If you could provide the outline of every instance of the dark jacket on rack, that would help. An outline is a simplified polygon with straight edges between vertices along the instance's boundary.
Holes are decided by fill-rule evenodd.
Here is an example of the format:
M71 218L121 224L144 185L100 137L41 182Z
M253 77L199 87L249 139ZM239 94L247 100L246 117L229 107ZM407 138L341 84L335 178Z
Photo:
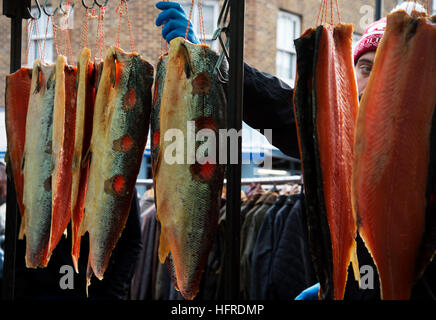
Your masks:
M293 96L293 89L278 78L266 73L257 70L244 62L244 95L243 120L250 126L256 129L272 129L272 139L271 143L287 155L292 157L299 158L299 152L295 120L294 118L292 98ZM423 276L418 280L413 288L411 299L436 299L436 258L427 268ZM354 280L353 272L349 272L350 282L348 280L344 299L361 300L380 299L378 280L376 275L375 289L362 291ZM376 268L361 238L357 238L357 248L360 265L370 265Z
M151 207L141 213L141 220L142 242L143 246L139 257L137 266L132 281L130 298L133 300L150 300L152 296L152 277L151 275L153 268L154 243L157 225L156 214L153 201Z
M269 282L264 279L268 279L271 269L273 253L273 244L274 236L273 232L274 220L278 211L284 204L287 197L286 195L281 195L276 202L267 212L263 223L258 233L252 255L251 274L251 291L250 298L256 300L268 299L270 288Z
M275 250L272 263L270 275L271 277L270 281L272 290L268 298L275 300L292 300L302 291L318 282L315 275L308 244L307 225L303 195L296 195L296 201L286 219Z
M246 221L248 222L247 233L245 234L241 234L241 238L245 236L245 245L241 246L240 269L240 299L249 299L250 297L251 270L252 254L255 245L258 232L262 224L264 217L266 213L274 203L279 195L273 192L269 192L263 202L259 209L252 213L250 217Z

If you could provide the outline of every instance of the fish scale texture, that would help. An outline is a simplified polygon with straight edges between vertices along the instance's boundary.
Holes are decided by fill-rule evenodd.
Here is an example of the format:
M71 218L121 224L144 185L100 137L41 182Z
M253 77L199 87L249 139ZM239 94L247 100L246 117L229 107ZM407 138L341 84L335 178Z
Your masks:
M377 52L374 65L366 91L362 99L356 128L355 151L355 161L353 169L353 206L359 225L359 231L378 269L381 285L381 294L383 299L409 299L414 282L428 263L436 248L436 243L422 243L427 233L434 232L435 225L426 224L427 189L429 184L429 168L435 164L430 163L430 137L436 101L436 26L429 18L415 13L410 16L402 11L388 15L386 31ZM427 257L419 263L420 254Z
M153 80L153 67L136 53L126 53L117 47L110 47L107 52L96 95L93 120L93 129L90 148L90 163L88 187L85 199L85 208L84 219L81 226L81 233L88 231L90 239L90 248L87 278L89 283L92 272L100 279L102 279L112 252L124 228L128 216L135 185L141 162L146 142L151 110L151 88ZM130 137L132 141L129 149L120 148L119 140L126 136Z
M224 173L224 165L199 163L187 152L189 145L199 148L202 144L194 141L196 133L202 129L211 129L218 137L218 129L225 127L225 96L223 86L218 83L214 69L219 56L207 47L189 44L181 38L176 38L170 42L169 54L160 61L157 72L154 105L152 119L152 135L160 144L152 146L153 173L156 201L157 217L161 224L161 234L159 250L159 258L162 264L171 252L172 262L169 269L174 271L172 277L176 287L186 299L193 299L197 293L202 273L212 245L217 224ZM182 152L181 162L172 164L168 159L168 154L172 154L176 149L173 142L166 141L165 136L172 129L177 129L183 134L177 145ZM195 124L194 136L190 136L187 127L188 120Z
M50 235L52 202L51 178L52 174L52 156L51 152L53 125L53 115L55 88L55 65L46 66L36 59L33 68L32 81L26 125L26 140L24 150L23 170L24 180L23 198L24 210L24 233L26 237L26 267L33 268L47 265L47 253Z

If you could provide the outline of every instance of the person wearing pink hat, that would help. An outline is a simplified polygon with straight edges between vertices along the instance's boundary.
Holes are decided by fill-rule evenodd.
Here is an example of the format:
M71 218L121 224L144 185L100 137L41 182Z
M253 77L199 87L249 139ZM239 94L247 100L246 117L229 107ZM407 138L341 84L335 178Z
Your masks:
M377 49L383 36L387 22L387 18L385 17L368 26L360 39L356 45L353 53L354 57L355 70L359 95L359 99L360 99L367 85L374 61ZM391 12L394 12L400 10L404 10L410 14L414 11L422 12L426 12L426 9L420 4L413 1L406 1L395 7Z
M368 27L366 29L363 35L357 44L354 50L354 58L355 70L358 88L359 98L360 99L366 87L372 68L377 48L383 36L386 26L387 19L386 17L373 23Z

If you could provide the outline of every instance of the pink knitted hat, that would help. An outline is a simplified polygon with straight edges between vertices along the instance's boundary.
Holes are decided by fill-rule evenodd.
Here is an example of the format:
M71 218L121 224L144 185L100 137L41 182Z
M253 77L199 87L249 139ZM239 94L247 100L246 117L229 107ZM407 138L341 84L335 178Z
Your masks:
M357 44L354 50L354 63L356 64L359 58L364 54L371 51L376 51L377 48L384 33L386 26L387 21L386 17L371 24L365 31L365 32Z

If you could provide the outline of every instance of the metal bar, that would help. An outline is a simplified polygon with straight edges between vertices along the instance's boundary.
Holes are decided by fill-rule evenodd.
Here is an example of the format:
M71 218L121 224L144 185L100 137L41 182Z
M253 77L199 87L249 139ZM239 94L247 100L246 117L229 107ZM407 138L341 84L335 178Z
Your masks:
M5 238L5 250L4 269L2 295L4 300L14 300L15 276L16 249L18 230L18 208L16 198L16 196L12 174L8 174L7 191ZM17 12L11 19L10 66L10 74L21 68L22 30L22 16ZM10 165L8 160L7 168L7 172L12 172Z
M11 19L11 40L10 45L11 49L10 62L10 72L13 73L21 68L21 64L22 36L22 17L15 17Z
M376 21L382 18L382 14L383 0L376 0L375 17L375 21Z
M249 185L252 183L263 184L261 185L268 184L285 184L290 183L301 184L302 182L302 176L298 175L294 176L274 177L245 178L241 178L241 186L245 185ZM136 183L136 185L141 186L149 186L153 185L153 180L151 179L138 179ZM227 184L227 179L225 179L223 184Z
M2 291L2 296L4 300L14 300L15 276L16 246L17 242L18 216L18 212L13 177L8 177L7 184L6 214L5 239L4 247L5 251L3 276ZM7 172L12 169L7 168Z
M239 298L239 285L240 247L240 218L241 196L241 164L242 156L241 137L238 140L238 164L232 164L230 163L231 152L236 150L230 150L230 144L227 144L227 180L226 223L225 238L226 256L224 260L224 268L225 290L224 296L226 300L234 300ZM230 29L229 72L227 118L227 129L235 129L239 132L242 128L243 88L243 81L244 77L243 70L244 30L244 22L245 0L230 0Z

